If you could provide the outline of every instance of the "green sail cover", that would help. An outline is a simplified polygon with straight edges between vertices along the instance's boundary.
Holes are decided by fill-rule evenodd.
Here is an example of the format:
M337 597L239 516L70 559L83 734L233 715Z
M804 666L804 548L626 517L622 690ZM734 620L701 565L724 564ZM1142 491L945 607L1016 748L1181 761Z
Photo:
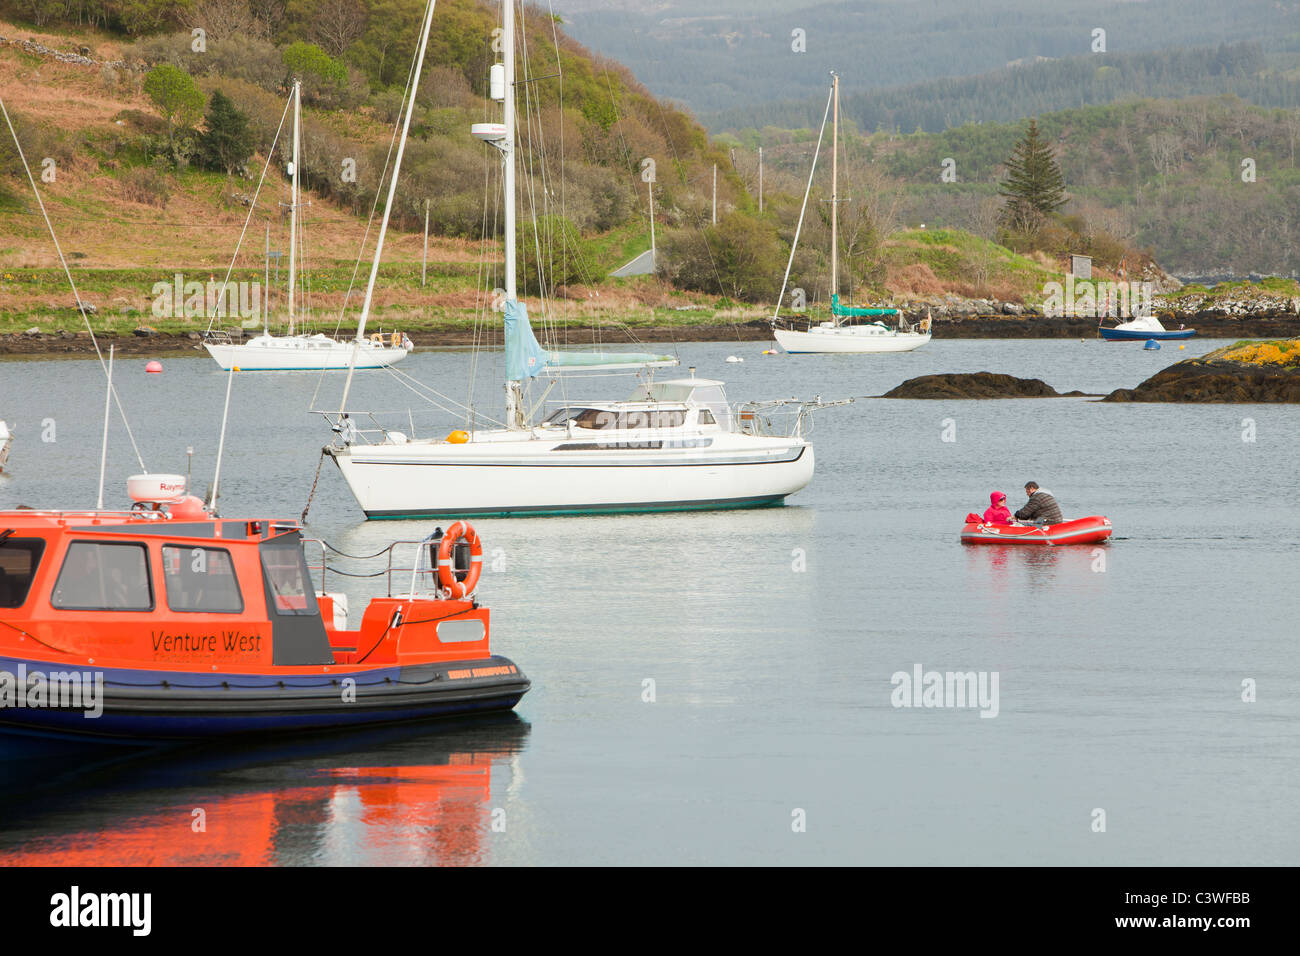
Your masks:
M895 308L859 308L839 305L838 294L832 294L832 314L838 317L868 317L890 315L901 315L900 309Z
M548 352L537 341L529 321L525 304L513 299L507 301L505 307L505 335L506 369L508 380L517 381L535 377L545 370L563 367L596 368L614 366L630 366L665 363L675 364L673 357L648 353L616 352Z

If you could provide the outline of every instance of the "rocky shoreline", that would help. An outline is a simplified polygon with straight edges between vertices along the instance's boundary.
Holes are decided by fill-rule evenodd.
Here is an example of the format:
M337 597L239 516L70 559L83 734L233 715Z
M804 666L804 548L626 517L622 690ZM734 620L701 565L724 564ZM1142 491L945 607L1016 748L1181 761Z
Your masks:
M932 316L935 339L1017 339L1096 338L1097 322L1092 319L1043 317L1035 314L995 315L953 313ZM598 342L615 347L635 342L654 343L741 341L772 341L769 323L764 319L731 322L631 327L635 340L628 338L624 327L593 329L589 325L571 327L563 332L561 345L584 346ZM1199 338L1300 338L1300 315L1279 312L1265 315L1237 315L1220 312L1203 312L1174 318L1173 322L1195 328ZM94 349L88 332L62 330L17 332L0 335L0 355L47 356L93 354ZM202 349L199 332L118 335L99 331L96 336L105 351L111 343L121 355L145 355L188 352ZM442 330L415 330L407 332L417 348L469 347L482 339L472 329L454 328ZM924 316L912 314L913 321Z
M1228 347L1213 351L1202 357L1181 361L1162 370L1133 389L1117 389L1101 400L1108 402L1198 403L1300 403L1300 351L1296 352L1298 361L1285 363L1245 361L1225 357L1235 349Z

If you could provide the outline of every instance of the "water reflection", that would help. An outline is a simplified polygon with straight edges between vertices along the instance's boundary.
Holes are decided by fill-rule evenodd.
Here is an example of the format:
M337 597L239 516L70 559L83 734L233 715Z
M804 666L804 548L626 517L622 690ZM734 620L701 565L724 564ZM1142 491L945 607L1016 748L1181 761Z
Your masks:
M1011 596L1027 589L1034 592L1055 593L1059 588L1075 589L1093 586L1099 568L1105 570L1094 551L1099 545L1037 546L1026 545L984 545L980 546L965 546L968 587L985 591L995 596Z
M72 787L66 780L46 792L6 790L0 846L0 865L156 866L305 864L464 865L490 862L494 784L499 798L513 772L509 762L524 749L530 726L513 714L472 724L414 725L256 745L218 745L128 757L86 771Z

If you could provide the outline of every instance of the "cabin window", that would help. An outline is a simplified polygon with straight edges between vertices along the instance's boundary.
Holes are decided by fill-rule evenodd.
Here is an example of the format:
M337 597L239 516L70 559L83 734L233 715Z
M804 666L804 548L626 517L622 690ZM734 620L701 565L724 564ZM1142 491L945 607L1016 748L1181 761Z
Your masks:
M581 407L565 407L554 412L544 420L543 424L563 426L580 418L582 414L591 410Z
M588 408L572 419L573 423L579 427L591 429L604 429L617 427L617 414L611 410Z
M0 608L17 608L23 605L27 597L45 546L45 540L38 538L20 538L6 536L0 538Z
M711 410L718 424L725 430L731 430L731 418L730 409L726 401L725 394L721 386L715 385L696 387L693 393L693 397L695 401Z
M260 548L261 558L271 604L274 612L280 615L314 616L319 614L319 607L309 576L299 538L296 534L285 536L283 541L271 541L263 543Z
M705 408L700 410L698 420L700 425L712 425L716 424L716 420L713 414L709 409Z
M62 609L122 611L152 611L154 604L145 545L80 541L70 544L51 597L51 606Z
M237 613L244 611L244 605L230 554L226 549L165 545L162 549L164 577L168 606L172 611L183 612Z

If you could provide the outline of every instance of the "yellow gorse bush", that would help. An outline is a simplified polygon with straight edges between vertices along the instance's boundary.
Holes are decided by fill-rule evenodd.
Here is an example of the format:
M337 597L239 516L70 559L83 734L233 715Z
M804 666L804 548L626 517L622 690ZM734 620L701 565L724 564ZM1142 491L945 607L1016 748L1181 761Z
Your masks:
M1288 341L1274 341L1251 344L1231 351L1225 354L1223 358L1253 364L1300 365L1300 340L1290 340Z

